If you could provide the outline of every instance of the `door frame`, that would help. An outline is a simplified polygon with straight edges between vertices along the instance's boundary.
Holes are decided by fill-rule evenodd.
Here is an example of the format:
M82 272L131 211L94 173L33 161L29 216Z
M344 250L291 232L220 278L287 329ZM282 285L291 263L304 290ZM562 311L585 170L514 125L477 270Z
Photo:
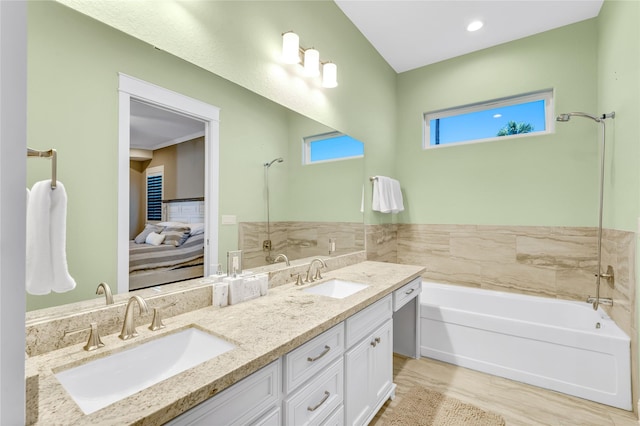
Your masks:
M204 273L207 277L218 263L219 161L219 116L220 108L201 101L119 72L119 112L118 161L118 207L117 230L117 293L129 292L129 193L130 189L129 174L130 126L130 101L134 99L187 116L203 121L205 125L205 180L204 184L205 206L205 223Z

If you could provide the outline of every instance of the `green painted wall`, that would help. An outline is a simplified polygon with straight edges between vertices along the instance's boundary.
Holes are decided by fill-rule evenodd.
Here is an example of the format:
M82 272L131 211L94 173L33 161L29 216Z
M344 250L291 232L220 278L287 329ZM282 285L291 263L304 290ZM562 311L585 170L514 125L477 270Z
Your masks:
M604 221L605 227L636 232L637 220L640 215L640 128L640 25L640 3L635 1L605 1L598 20L598 113L616 112L616 119L607 121L607 136Z
M595 20L589 20L400 74L398 80L396 167L405 192L406 210L399 215L399 221L405 223L592 226L597 223L597 148L595 128L584 122L558 123L554 134L425 150L422 149L422 114L427 112L550 88L555 90L555 111L594 111L597 104L597 25Z

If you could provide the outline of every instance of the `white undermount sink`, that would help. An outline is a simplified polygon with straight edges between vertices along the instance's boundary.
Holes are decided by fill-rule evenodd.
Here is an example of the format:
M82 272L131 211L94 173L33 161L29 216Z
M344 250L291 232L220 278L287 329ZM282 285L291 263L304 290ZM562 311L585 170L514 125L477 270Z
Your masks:
M369 285L340 280L338 279L332 279L319 284L302 290L303 292L340 299L345 298L369 287Z
M126 350L103 357L55 374L56 377L85 414L89 414L168 378L233 349L235 345L215 336L195 328L187 329L161 337Z

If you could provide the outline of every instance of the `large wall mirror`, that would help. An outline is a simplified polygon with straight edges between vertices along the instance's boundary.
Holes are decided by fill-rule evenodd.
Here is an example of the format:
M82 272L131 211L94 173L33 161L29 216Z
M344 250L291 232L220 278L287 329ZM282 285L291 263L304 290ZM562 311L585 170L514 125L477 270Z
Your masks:
M118 86L119 73L123 73L220 108L218 160L218 211L214 219L217 224L217 259L210 259L212 264L223 263L229 250L243 249L246 269L267 264L276 254L285 253L290 259L320 255L335 255L364 248L364 228L361 207L364 180L364 158L303 165L303 137L335 131L207 71L53 2L33 2L28 9L28 146L37 149L57 148L58 154L58 178L64 183L68 197L67 224L67 259L70 272L78 282L76 289L67 293L27 297L27 310L60 305L95 298L96 285L103 280L116 289L117 278L119 209ZM178 145L151 146L151 158L140 157L134 152L128 165L130 176L146 176L146 170L163 164L166 170L174 166L176 180L165 199L203 199L204 182L196 180L204 165L199 153L205 141L198 131L179 137L174 135L164 141L179 141ZM129 238L135 238L149 221L144 216L144 179L131 179L127 195L130 206L126 231ZM50 173L49 163L28 162L28 185L47 178ZM133 105L134 120L156 120L163 112L144 109L149 105ZM264 240L271 240L271 251L264 248ZM163 132L157 123L150 128Z

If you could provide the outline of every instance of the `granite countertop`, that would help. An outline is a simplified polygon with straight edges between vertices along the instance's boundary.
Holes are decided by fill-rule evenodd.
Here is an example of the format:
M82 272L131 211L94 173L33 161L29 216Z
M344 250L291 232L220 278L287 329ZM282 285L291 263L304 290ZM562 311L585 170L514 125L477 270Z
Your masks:
M208 307L165 319L166 328L159 331L151 331L145 326L137 326L139 337L125 342L119 339L116 334L103 336L104 348L91 352L84 351L81 343L27 359L27 370L39 374L38 417L37 424L121 424L160 425L213 396L390 293L417 277L424 271L424 267L367 261L326 273L323 280L334 278L368 284L369 287L344 299L337 299L305 293L301 291L320 282L298 286L287 284L270 290L267 296L223 308ZM234 349L89 415L84 414L56 379L55 373L116 351L154 339L162 335L194 326L236 344Z

